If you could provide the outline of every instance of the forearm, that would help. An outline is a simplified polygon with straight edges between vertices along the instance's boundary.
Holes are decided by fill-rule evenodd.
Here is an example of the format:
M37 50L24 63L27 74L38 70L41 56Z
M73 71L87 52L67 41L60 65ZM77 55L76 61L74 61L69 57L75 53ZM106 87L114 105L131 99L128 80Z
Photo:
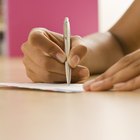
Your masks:
M110 30L110 31L116 38L120 44L120 46L121 46L124 53L127 54L132 52L138 49L139 47L140 49L140 11L139 13L140 7L140 0L135 0L131 6L122 17Z
M139 0L135 0L131 6L117 23L110 29L108 33L103 33L95 34L84 37L85 40L88 48L88 52L86 57L85 58L82 63L88 67L92 75L94 73L99 73L103 72L108 68L122 57L122 56L132 52L140 48L140 16L139 12L140 6L140 2Z
M112 33L107 32L105 33L100 33L89 35L83 38L85 41L86 45L88 49L87 55L85 57L82 62L82 64L88 67L90 71L91 74L101 73L105 71L107 69L122 57L123 55L121 48L119 44L116 40L111 34Z

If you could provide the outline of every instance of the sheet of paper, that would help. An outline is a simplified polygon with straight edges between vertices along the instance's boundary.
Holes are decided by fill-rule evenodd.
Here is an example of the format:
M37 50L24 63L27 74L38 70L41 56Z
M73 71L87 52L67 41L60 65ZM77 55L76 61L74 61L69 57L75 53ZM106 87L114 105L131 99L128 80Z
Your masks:
M71 85L63 84L54 84L38 83L0 83L0 87L10 87L28 89L44 90L49 91L65 92L82 92L84 91L83 86L83 84L69 84Z

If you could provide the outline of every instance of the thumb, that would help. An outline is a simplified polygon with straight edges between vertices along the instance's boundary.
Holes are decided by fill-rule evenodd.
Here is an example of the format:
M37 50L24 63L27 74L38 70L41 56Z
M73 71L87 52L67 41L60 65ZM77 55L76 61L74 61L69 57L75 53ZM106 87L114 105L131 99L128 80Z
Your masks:
M74 68L79 64L86 54L87 52L87 48L84 44L84 42L80 36L74 36L72 37L71 38L71 45L72 47L68 58L68 62L71 67Z

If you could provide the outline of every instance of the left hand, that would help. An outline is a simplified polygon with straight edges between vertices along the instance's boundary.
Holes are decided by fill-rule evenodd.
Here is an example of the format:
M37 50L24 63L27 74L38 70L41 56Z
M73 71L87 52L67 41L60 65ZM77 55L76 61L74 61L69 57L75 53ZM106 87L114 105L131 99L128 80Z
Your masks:
M140 88L140 49L136 50L136 51L125 56L121 59L115 64L111 67L105 72L101 75L93 80L91 80L85 83L84 85L84 89L87 91L102 91L106 90L121 91L130 91L135 90Z

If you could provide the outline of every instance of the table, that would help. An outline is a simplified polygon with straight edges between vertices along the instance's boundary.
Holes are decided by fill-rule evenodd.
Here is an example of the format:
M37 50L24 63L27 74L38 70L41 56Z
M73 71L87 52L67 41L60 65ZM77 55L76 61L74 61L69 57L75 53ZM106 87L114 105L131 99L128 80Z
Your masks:
M140 91L130 92L102 92L80 93L72 93L74 94L66 93L49 92L43 91L28 90L16 89L0 89L0 140L139 140L140 138ZM26 76L25 70L21 59L15 58L12 59L8 58L0 58L0 82L25 82L30 81Z
M0 16L0 32L5 32L5 24L3 23L4 21L3 22Z

